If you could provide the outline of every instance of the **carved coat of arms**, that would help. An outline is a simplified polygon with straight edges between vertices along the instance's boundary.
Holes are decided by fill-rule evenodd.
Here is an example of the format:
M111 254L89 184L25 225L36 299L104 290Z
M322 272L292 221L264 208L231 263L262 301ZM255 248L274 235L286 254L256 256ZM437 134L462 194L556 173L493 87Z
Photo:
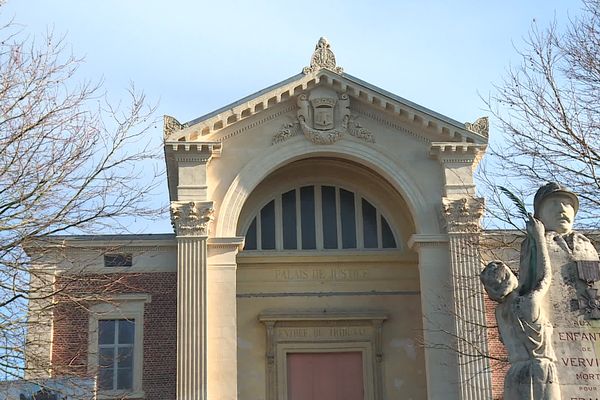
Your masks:
M361 126L350 113L350 97L345 93L339 94L331 89L323 87L317 87L310 92L299 95L297 99L298 108L296 121L284 125L281 129L273 138L273 144L282 142L299 133L296 130L297 126L307 139L316 144L331 144L336 142L346 133L366 141L373 143L374 139L371 132Z

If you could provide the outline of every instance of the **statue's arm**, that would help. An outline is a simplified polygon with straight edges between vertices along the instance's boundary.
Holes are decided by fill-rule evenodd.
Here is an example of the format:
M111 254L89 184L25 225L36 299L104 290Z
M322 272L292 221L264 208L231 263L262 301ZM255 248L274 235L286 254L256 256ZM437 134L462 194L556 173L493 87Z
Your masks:
M542 222L532 217L527 223L527 230L529 235L535 242L536 259L537 263L536 268L538 272L538 283L533 287L532 294L537 297L544 297L550 286L552 277L551 264L545 237L545 228Z
M545 232L544 225L539 221L533 218L527 222L528 240L532 241L534 245L529 244L529 249L536 252L536 264L534 269L537 276L537 280L528 292L520 293L515 304L519 305L514 309L518 316L532 324L539 323L542 316L542 305L551 283L551 266L544 235ZM522 255L522 268L531 264L526 264L527 260ZM528 268L529 272L533 269Z

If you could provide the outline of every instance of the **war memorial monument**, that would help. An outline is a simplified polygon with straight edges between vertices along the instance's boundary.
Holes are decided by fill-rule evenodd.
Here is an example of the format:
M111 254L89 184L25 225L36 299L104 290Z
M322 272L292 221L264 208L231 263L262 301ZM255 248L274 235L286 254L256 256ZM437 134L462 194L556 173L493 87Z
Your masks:
M598 295L600 276L600 265L598 253L588 238L573 229L573 223L580 204L576 194L555 183L548 183L537 191L534 200L534 213L526 224L527 236L521 247L519 273L518 277L501 261L490 262L481 274L481 279L491 299L498 302L496 309L496 318L500 335L507 349L510 368L505 378L504 400L597 400L600 395L600 299Z

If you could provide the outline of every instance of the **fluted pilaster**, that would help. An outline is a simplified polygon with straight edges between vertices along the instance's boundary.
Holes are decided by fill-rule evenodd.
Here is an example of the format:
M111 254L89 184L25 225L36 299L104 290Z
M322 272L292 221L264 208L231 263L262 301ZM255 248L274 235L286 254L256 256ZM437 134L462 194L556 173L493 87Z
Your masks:
M213 215L212 202L173 202L171 206L171 213L172 221L177 237L178 250L177 259L178 282L177 287L177 400L207 400L207 372L206 363L207 355L206 336L207 326L206 322L207 308L206 289L207 245L208 227Z
M449 246L453 284L455 325L460 385L460 398L464 400L475 400L491 398L491 377L489 367L486 330L483 295L480 289L479 277L481 261L479 250L480 220L483 214L483 199L477 198L450 199L446 198L443 201L443 214L445 218L449 239Z

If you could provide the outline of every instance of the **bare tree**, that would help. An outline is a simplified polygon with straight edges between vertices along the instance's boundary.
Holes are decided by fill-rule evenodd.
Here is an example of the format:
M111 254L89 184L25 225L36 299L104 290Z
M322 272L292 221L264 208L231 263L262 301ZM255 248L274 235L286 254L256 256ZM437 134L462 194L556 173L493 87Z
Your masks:
M149 160L156 159L158 146L151 147L147 133L152 124L153 107L149 107L143 94L131 87L128 104L110 105L99 83L77 81L76 74L83 61L70 54L64 40L49 34L39 40L28 37L12 22L0 27L0 379L23 377L23 370L35 364L25 360L26 333L34 329L33 324L44 324L44 313L54 306L57 296L81 303L81 295L72 295L68 278L58 285L47 265L42 269L34 268L42 261L47 264L42 244L54 235L99 232L125 232L128 218L150 217L158 213L158 208L148 203L149 195L157 184L157 174ZM46 344L26 343L29 347Z
M582 203L578 220L588 227L598 223L597 217L600 206L600 0L583 0L581 15L570 20L563 30L555 22L542 29L534 22L523 49L519 51L522 63L509 69L503 81L496 86L496 92L487 103L490 110L495 116L504 135L501 143L492 146L488 154L488 165L481 175L484 182L491 188L488 209L496 217L507 216L499 200L500 192L493 190L493 185L506 184L524 196L530 195L540 186L549 181L556 181L566 185L579 194Z

